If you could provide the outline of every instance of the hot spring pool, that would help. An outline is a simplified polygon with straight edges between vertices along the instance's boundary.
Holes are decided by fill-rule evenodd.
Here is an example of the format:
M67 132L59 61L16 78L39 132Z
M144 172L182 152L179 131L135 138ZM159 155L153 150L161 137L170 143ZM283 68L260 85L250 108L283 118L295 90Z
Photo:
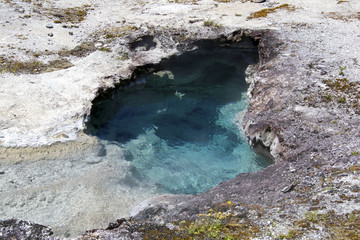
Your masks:
M131 163L134 175L141 181L152 184L160 191L164 193L178 193L193 194L203 192L215 186L224 180L228 180L240 173L257 171L269 165L269 160L254 153L242 134L241 125L242 114L247 108L247 101L246 92L248 87L245 81L245 70L249 64L255 64L257 60L257 49L239 49L231 47L208 46L203 48L164 60L153 68L153 73L145 72L139 75L130 83L108 94L108 99L97 100L93 107L90 120L87 124L89 134L94 135L105 142L115 142L121 144L124 150L125 159Z

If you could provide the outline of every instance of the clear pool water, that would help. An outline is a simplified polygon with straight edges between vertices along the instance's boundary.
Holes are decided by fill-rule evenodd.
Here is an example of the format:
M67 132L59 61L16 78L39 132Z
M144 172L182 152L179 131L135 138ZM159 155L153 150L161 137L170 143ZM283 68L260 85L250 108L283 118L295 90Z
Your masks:
M249 64L255 64L257 60L257 50L246 50L228 47L212 47L204 48L165 60L155 67L155 72L141 74L127 86L113 91L108 99L104 99L94 104L91 117L87 125L88 133L95 135L106 143L116 143L121 145L124 151L123 157L132 164L134 176L139 180L157 187L160 192L193 194L206 191L223 181L231 179L240 173L257 171L269 165L269 161L253 152L241 133L241 121L243 113L247 107L245 70Z

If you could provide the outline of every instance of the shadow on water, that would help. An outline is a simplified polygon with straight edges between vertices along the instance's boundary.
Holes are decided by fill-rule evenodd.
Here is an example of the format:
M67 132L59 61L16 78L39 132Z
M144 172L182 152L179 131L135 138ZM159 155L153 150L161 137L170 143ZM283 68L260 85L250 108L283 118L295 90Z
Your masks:
M116 142L123 145L125 158L132 163L136 176L142 180L155 185L164 192L193 194L205 191L225 180L229 180L240 173L256 171L270 165L269 161L253 152L241 132L241 113L247 109L247 103L246 92L248 87L245 81L245 70L249 65L258 63L258 52L255 44L250 47L243 48L241 44L232 44L222 47L217 41L203 41L199 49L163 60L160 64L151 67L152 71L142 73L126 86L115 89L105 98L96 99L87 126L87 133L96 136L105 142Z

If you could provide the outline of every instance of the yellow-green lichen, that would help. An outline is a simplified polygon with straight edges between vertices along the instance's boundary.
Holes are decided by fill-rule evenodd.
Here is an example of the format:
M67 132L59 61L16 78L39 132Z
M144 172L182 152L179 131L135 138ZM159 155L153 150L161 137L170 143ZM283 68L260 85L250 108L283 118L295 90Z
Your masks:
M233 0L215 0L216 2L223 3L229 3L235 1Z
M333 91L331 92L325 92L321 94L321 97L324 102L330 102L333 100L331 99L336 99L338 103L343 104L347 107L351 108L356 112L354 113L360 114L360 94L358 84L357 82L352 82L348 80L349 79L343 77L343 78L330 79L322 81ZM339 75L344 75L343 71L344 71L345 68L341 68Z
M203 20L203 25L207 27L211 27L220 28L223 26L221 24L214 22L216 21L209 18L207 20Z
M186 220L173 223L173 227L172 230L164 226L153 226L147 225L141 226L138 230L144 233L143 239L181 239L185 240L200 239L223 239L227 240L236 239L250 239L254 237L260 236L261 232L259 227L257 226L247 218L235 215L233 209L237 206L229 201L223 204L216 204L213 208L208 210L208 212L202 214L198 214L196 219L193 221Z
M74 24L79 23L85 19L87 15L87 13L90 9L90 5L85 5L81 7L68 8L60 9L47 9L45 10L48 16L54 19L55 17L54 22L59 23L70 23Z
M321 231L327 235L331 239L339 239L343 240L348 239L353 240L358 239L360 232L360 211L355 210L350 213L344 214L336 214L334 210L331 210L326 212L320 213L317 211L312 211L304 213L304 218L293 221L292 226L287 232L288 233L283 233L278 236L277 239L293 239L308 238L313 232L317 232Z
M58 54L65 57L70 56L82 57L86 56L92 52L93 52L97 49L96 48L93 42L85 42L80 44L74 48L70 50L66 50L66 49L59 51Z
M295 7L288 4L283 4L281 5L276 7L263 9L259 11L252 13L247 19L249 20L254 19L267 17L268 15L269 14L277 12L279 10L295 11Z
M198 0L168 0L169 3L173 3L188 4L196 5L198 4Z
M360 12L358 12L355 14L350 14L346 15L342 13L336 12L322 12L322 15L327 18L332 18L330 19L345 21L356 20L360 20Z
M136 31L139 29L135 26L129 25L125 25L121 27L111 27L103 29L100 31L95 32L90 36L94 39L105 39L108 43L113 41L117 39L118 38L127 36L135 31Z
M4 58L0 58L0 73L7 73L22 74L20 73L37 74L39 73L55 71L68 68L73 66L73 64L67 60L62 60L64 59L52 61L46 64L39 61L34 61L36 60L24 62L15 60L9 60Z

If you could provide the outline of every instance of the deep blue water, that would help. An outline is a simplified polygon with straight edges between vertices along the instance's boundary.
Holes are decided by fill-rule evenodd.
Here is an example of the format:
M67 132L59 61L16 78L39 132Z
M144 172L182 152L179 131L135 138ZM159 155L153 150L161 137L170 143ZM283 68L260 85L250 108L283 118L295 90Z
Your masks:
M268 160L254 153L241 134L241 117L234 117L247 108L245 73L246 66L257 63L257 51L218 47L216 48L198 50L162 61L158 67L160 70L153 73L140 75L137 79L128 86L114 91L111 98L103 100L94 105L90 121L87 124L89 133L95 135L100 139L123 144L125 158L132 163L135 175L143 181L157 186L160 191L174 193L188 193L193 194L205 191L225 180L229 180L240 173L257 171L269 165Z

